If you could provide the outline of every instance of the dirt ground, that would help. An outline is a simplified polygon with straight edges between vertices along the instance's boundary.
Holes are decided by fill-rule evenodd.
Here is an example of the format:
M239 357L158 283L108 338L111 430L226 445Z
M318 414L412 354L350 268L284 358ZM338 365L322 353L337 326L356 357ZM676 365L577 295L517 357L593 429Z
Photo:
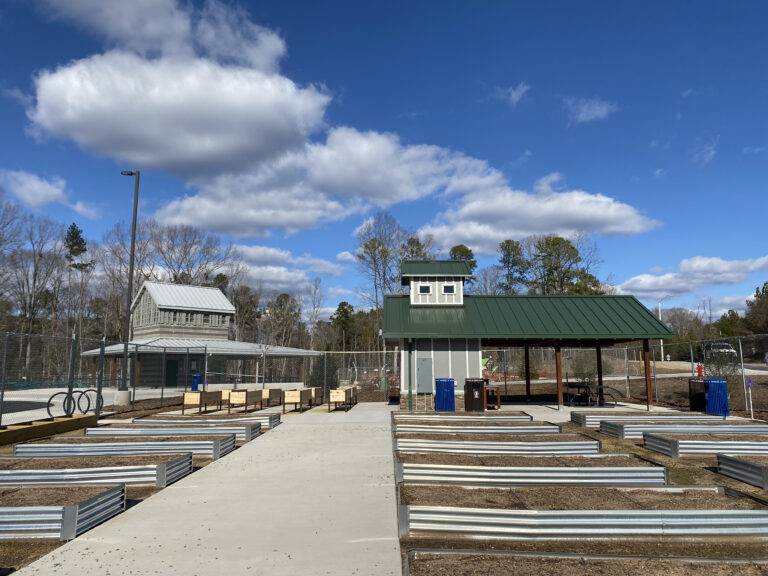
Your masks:
M713 442L757 442L768 443L768 435L748 434L681 434L653 433L657 435L678 440L702 441Z
M449 574L453 576L486 576L490 574L514 574L518 576L560 576L574 574L585 576L622 576L636 574L647 576L730 576L735 573L744 576L763 576L768 574L768 566L764 564L706 563L687 561L642 559L609 559L555 558L519 556L465 555L440 555L415 553L410 562L410 575L415 576L433 576Z
M115 412L103 418L108 419L120 419L137 418L142 417L171 409L181 409L182 397L171 397L165 398L161 401L159 398L142 400L135 402L133 407L129 406L119 406L111 405L102 407L102 412Z
M698 510L711 509L768 510L768 506L759 503L749 498L739 498L721 495L709 490L691 490L680 493L674 493L644 489L622 490L600 487L561 486L531 487L509 489L491 488L464 488L456 486L423 486L403 485L401 489L401 503L411 505L441 506L522 510Z
M737 458L756 464L761 465L768 468L768 455L738 455Z

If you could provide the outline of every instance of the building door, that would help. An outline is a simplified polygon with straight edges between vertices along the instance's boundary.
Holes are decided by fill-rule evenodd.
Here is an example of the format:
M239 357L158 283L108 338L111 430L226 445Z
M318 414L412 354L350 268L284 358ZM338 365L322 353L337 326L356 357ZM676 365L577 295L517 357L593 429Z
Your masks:
M177 387L178 383L178 367L179 361L167 359L166 361L165 374L165 387Z
M432 362L431 358L417 358L417 394L431 394L433 390Z

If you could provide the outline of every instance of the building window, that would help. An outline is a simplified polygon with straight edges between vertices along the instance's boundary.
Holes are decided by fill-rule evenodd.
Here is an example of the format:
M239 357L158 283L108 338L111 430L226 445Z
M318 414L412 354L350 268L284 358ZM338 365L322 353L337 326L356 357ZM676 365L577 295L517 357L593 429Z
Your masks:
M455 286L451 284L449 285L444 285L443 288L443 294L451 294L449 295L455 294Z
M210 322L210 315L208 314L204 314L203 317L203 324L209 324Z
M431 286L429 285L420 285L419 288L419 294L422 295L427 295L431 294Z

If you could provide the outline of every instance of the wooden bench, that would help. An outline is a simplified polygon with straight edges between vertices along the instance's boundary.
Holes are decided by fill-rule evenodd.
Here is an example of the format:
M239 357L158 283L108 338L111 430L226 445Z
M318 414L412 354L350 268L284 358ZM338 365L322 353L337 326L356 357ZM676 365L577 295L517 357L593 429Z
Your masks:
M243 407L246 413L249 405L253 405L255 410L257 402L262 409L263 407L264 394L265 390L259 389L254 390L232 390L222 391L223 399L227 401L228 407L228 413L231 413L231 407Z
M312 390L304 387L304 389L288 390L283 391L283 413L285 414L287 404L294 404L294 410L298 407L300 413L303 412L305 402L311 409L312 401Z
M202 413L204 407L207 412L208 405L218 405L218 410L222 409L223 396L222 391L198 391L194 392L185 392L183 397L182 414L184 414L186 406L197 407L198 409L198 414Z
M357 390L356 386L350 385L330 390L328 407L328 411L331 412L331 405L332 403L335 410L340 404L344 406L346 412L357 402Z

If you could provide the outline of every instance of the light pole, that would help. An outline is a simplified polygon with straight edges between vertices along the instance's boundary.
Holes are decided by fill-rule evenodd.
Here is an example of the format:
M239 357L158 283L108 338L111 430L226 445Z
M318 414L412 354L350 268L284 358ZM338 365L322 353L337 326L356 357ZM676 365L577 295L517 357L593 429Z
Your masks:
M661 303L665 300L670 297L670 295L666 295L658 301L658 317L661 323L662 322ZM664 350L664 346L663 339L660 339L660 346L661 362L665 361Z
M140 171L137 170L133 171L121 171L121 175L135 177L131 238L128 280L126 294L125 319L124 340L124 351L122 359L122 379L120 389L124 391L128 390L127 378L128 354L128 342L130 338L131 312L132 288L134 268L135 250L135 237L139 189Z

